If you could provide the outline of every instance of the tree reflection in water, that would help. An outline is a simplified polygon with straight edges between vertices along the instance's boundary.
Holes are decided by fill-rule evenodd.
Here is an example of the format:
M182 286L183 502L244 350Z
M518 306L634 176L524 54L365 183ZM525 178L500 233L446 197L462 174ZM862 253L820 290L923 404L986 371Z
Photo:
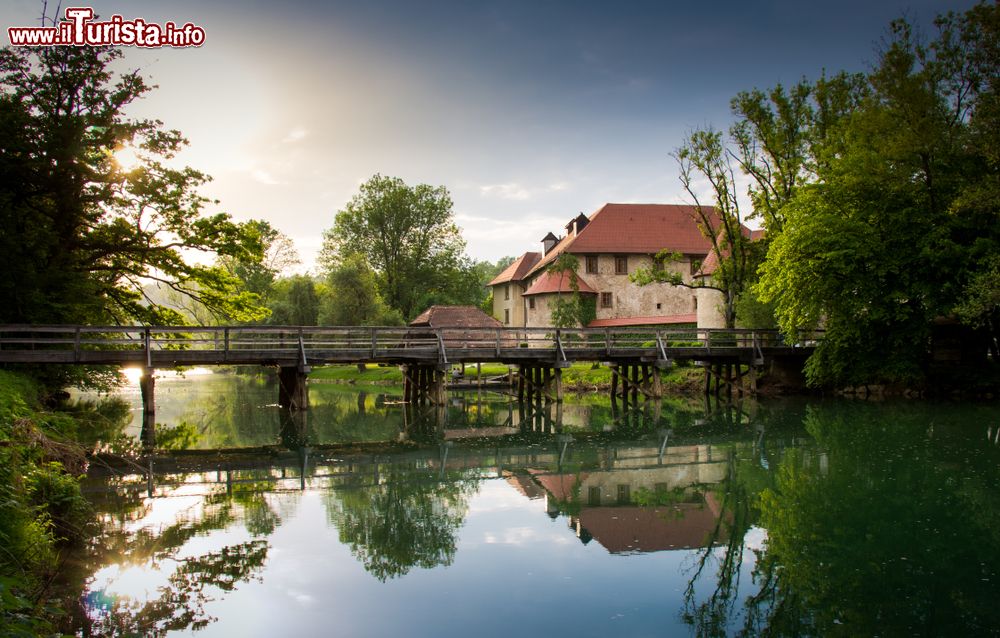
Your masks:
M434 470L413 465L387 464L375 467L375 484L368 486L350 486L325 494L328 517L338 530L340 541L349 547L352 554L370 574L381 581L402 576L415 567L426 568L452 564L455 555L458 529L462 526L468 509L468 500L478 489L477 482L461 479L459 474L450 471L442 477Z
M266 563L269 547L266 540L259 538L224 546L196 556L185 556L185 547L195 536L204 536L214 530L232 529L241 524L252 537L269 536L281 523L281 515L275 511L262 491L268 484L238 483L228 492L223 488L200 498L198 503L178 512L171 523L163 528L142 521L152 513L153 502L142 498L134 491L121 489L98 507L107 513L102 520L104 529L96 547L83 558L79 570L86 574L95 574L103 565L116 564L120 572L133 568L160 573L164 578L153 599L146 600L95 589L79 598L74 620L78 631L87 636L162 636L170 631L202 628L214 620L205 608L207 603L258 576Z
M996 521L1000 506L997 466L1000 452L985 440L973 441L983 428L965 415L939 418L929 427L925 406L893 406L891 414L883 406L862 405L808 408L804 422L817 447L792 446L779 455L774 473L762 474L760 464L735 457L728 478L719 488L731 521L729 541L719 553L710 537L701 553L686 593L684 617L698 636L729 635L736 626L742 636L993 635L1000 633L1000 535ZM739 600L739 568L744 556L747 533L757 523L766 530L766 542L754 552L753 593ZM708 562L718 559L715 589L705 600L696 601L695 584Z

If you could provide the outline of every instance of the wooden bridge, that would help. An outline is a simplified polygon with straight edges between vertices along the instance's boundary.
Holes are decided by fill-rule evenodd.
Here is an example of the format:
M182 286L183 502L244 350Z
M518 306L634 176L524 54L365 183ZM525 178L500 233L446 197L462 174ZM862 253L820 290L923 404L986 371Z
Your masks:
M717 394L722 384L731 393L755 393L757 371L771 360L791 359L800 363L813 349L820 335L812 334L790 344L775 330L739 330L623 328L587 329L530 328L466 328L444 329L386 327L200 326L154 326L0 325L0 364L116 365L142 368L145 372L140 382L146 408L146 420L153 422L153 372L156 368L221 365L259 365L279 367L279 404L294 410L307 408L305 377L313 364L368 364L399 365L404 371L404 400L444 404L448 370L454 364L494 362L515 366L519 399L562 401L561 370L575 362L599 362L612 367L612 399L660 395L659 375L654 372L676 361L697 361L705 367L707 393L714 379Z

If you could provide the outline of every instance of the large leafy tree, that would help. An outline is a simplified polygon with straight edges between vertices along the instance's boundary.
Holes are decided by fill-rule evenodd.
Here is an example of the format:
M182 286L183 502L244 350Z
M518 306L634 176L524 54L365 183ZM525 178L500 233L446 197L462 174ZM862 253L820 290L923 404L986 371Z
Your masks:
M0 267L6 275L0 281L0 322L181 322L181 314L144 298L142 288L155 280L234 318L251 319L262 316L255 295L240 289L235 278L223 268L188 258L190 253L259 260L259 233L233 222L226 214L206 215L207 200L197 190L209 177L188 167L178 168L170 161L186 142L178 131L165 129L160 121L132 119L125 114L128 106L152 90L138 72L114 73L122 55L119 49L91 47L58 47L50 48L6 48L0 51L0 206ZM121 166L115 154L127 146L140 158L134 169Z
M906 22L897 20L851 116L839 119L828 134L831 138L816 164L816 182L799 189L781 209L784 231L773 239L757 291L774 304L781 327L790 333L823 324L828 334L806 369L811 381L818 384L851 384L881 380L906 382L920 379L926 368L930 330L933 320L957 314L971 324L984 324L996 333L997 302L987 282L1000 252L1000 199L996 198L998 177L996 113L1000 8L985 3L962 15L949 14L937 20L938 35L930 44L920 41Z
M336 215L334 226L326 232L321 261L328 271L333 271L351 255L361 255L374 270L378 291L387 304L410 319L431 303L480 303L485 293L481 286L468 286L468 282L479 278L472 262L463 255L465 244L454 221L451 197L445 188L426 185L409 186L400 179L377 174L361 186L360 192ZM477 296L472 299L466 298L470 290Z
M319 319L321 324L339 326L368 325L397 325L403 323L403 318L399 313L388 308L377 289L375 274L361 255L351 255L342 261L327 277L327 290L320 307Z
M307 275L294 275L287 278L279 279L270 286L271 290L269 304L271 315L268 319L268 323L274 325L313 326L318 325L321 305L320 296L313 278Z
M757 280L757 270L770 240L781 234L784 224L784 207L802 186L814 182L829 147L831 129L854 108L861 93L861 76L841 73L812 82L803 80L788 88L780 84L766 91L756 90L740 92L730 102L735 121L726 134L711 128L692 131L674 153L679 165L681 183L694 205L696 223L710 244L710 262L716 264L709 276L686 282L679 271L663 268L639 269L631 278L640 285L658 281L693 288L711 288L723 293L722 311L727 325L771 326L770 307L759 303L751 287ZM744 222L757 221L765 231L763 239L753 242ZM736 176L747 177L751 207L748 211L741 204L741 186ZM683 259L680 254L660 253L660 262Z
M269 222L262 220L252 220L244 224L247 230L256 234L263 250L260 255L224 256L219 260L220 264L231 274L240 280L242 289L257 295L262 304L268 303L278 277L301 262L291 238L272 226Z

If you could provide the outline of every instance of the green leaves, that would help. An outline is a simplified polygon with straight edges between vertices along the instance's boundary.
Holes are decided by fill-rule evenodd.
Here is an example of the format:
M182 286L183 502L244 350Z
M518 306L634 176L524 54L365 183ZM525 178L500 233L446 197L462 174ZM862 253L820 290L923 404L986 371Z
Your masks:
M798 188L779 210L784 219L783 231L773 237L755 293L775 306L778 321L786 333L823 325L828 335L806 369L812 383L837 385L889 381L912 383L921 379L930 358L930 324L960 309L962 319L974 325L990 315L990 272L1000 248L996 197L997 167L985 152L991 142L975 124L980 105L990 109L989 94L982 91L990 68L989 28L996 39L998 8L981 5L963 16L947 15L938 20L939 36L929 44L919 40L906 22L897 21L875 69L866 76L867 88L846 79L837 86L822 84L821 106L833 90L836 102L854 107L831 122L823 121L825 139L816 159L813 185Z
M245 259L260 255L262 249L253 229L233 223L227 214L204 215L210 201L197 191L210 177L194 169L166 164L187 143L178 131L164 130L159 120L133 120L125 116L125 109L152 89L136 71L117 74L111 68L123 54L116 49L90 47L60 47L49 49L3 49L0 58L0 171L15 178L0 185L0 258L9 278L0 284L0 321L16 323L96 323L183 320L183 315L148 298L142 290L154 281L208 305L212 313L233 317L252 318L263 316L258 300L239 289L232 274L190 259L193 253ZM114 153L130 147L138 158L135 168L123 168Z
M400 179L377 174L361 186L360 192L336 215L333 228L324 233L324 246L319 260L331 273L353 255L361 255L374 272L377 290L387 305L410 319L432 303L453 303L478 305L485 295L485 282L473 262L464 256L465 244L454 221L451 198L446 188L425 185L409 186Z

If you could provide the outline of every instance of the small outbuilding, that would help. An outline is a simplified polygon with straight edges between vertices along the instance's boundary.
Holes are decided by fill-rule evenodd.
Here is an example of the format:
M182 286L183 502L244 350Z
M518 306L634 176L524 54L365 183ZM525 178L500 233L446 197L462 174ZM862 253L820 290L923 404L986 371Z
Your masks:
M500 321L488 315L478 308L471 306L434 305L427 309L408 324L411 328L426 328L440 334L446 348L467 348L497 343L495 330L503 327Z

